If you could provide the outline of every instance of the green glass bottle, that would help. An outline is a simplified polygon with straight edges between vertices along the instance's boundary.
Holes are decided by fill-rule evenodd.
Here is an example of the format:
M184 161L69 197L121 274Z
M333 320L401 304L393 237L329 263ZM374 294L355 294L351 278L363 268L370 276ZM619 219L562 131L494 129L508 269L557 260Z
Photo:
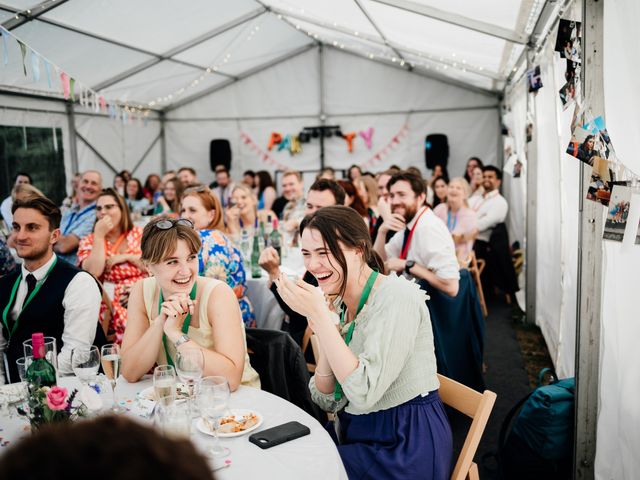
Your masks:
M257 228L256 230L255 228L252 248L251 259L251 274L252 278L260 278L262 275L261 268L259 264L259 259L261 250L260 247L260 234Z
M36 390L41 387L48 386L50 387L56 385L56 371L52 364L45 358L44 337L43 333L32 333L33 360L26 371L25 378L31 391Z
M270 235L270 246L276 250L278 254L281 263L282 253L282 242L281 235L278 228L278 219L273 219L272 229Z

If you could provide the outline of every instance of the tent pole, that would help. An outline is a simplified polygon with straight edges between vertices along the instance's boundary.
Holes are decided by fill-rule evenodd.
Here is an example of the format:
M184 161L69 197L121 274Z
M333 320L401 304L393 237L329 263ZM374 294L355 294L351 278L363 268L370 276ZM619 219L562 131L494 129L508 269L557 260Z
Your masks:
M603 223L602 206L595 202L584 200L585 186L589 181L589 170L583 162L581 168L579 236L577 287L576 357L575 364L576 383L575 402L575 429L574 478L579 480L584 479L593 479L595 475L594 462L595 458L598 403L598 392L602 299L603 250L602 239ZM591 98L590 107L596 115L604 115L603 62L603 18L604 2L596 0L582 0L583 13L582 35L584 98Z
M537 129L531 128L531 141L526 143L526 205L525 264L525 310L526 314L525 323L532 325L536 324L536 291L537 249L537 184L538 180L537 159ZM536 117L534 95L527 92L527 120L533 121ZM533 68L533 51L527 46L527 70Z
M163 174L167 171L166 143L165 127L166 125L166 117L165 112L161 111L159 114L160 126L160 150L161 170Z
M75 116L73 104L71 101L66 103L67 118L68 122L69 138L70 151L69 152L71 159L72 174L79 173L79 168L77 152L77 140L75 124Z
M103 163L115 174L117 174L118 170L91 144L88 140L83 137L80 133L76 132L77 138L81 140Z
M324 72L324 55L322 43L318 43L319 78L319 115L320 125L324 126L326 121L325 108ZM320 132L320 170L324 169L325 165L325 152L324 147L325 129L321 127Z

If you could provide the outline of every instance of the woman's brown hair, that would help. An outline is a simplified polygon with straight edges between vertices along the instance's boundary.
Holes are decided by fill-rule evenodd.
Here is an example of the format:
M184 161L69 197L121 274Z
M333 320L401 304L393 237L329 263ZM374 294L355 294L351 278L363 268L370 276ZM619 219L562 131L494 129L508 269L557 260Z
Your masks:
M362 252L363 260L369 267L382 273L386 272L383 260L373 248L369 231L362 217L352 208L343 206L331 206L321 208L312 214L304 218L300 226L300 236L306 228L314 229L319 232L323 240L343 272L343 277L340 284L339 295L343 296L346 289L346 281L348 274L347 264L342 248L356 249Z
M185 225L179 222L189 222L183 219L173 219L167 215L161 215L153 219L145 226L141 241L141 246L142 252L141 259L148 264L156 264L160 263L171 255L176 250L179 239L185 241L192 255L197 254L201 247L201 240L199 235L192 227ZM171 222L171 227L165 229L157 227L158 222Z
M198 198L207 212L214 211L214 217L206 229L211 230L219 230L226 233L226 227L224 223L223 210L219 199L209 188L203 185L195 185L185 189L182 198L182 200L188 196L192 196Z
M352 181L342 179L337 181L340 186L342 186L348 196L349 196L353 199L350 208L354 209L358 213L363 217L367 215L367 207L365 206L363 201L356 189Z
M174 187L176 196L174 200L170 201L167 200L167 202L171 208L172 212L178 214L180 209L180 200L183 194L184 187L181 181L177 177L173 177L166 181L165 187L167 183L172 183Z
M106 188L98 195L98 199L102 197L109 196L113 198L121 212L120 228L122 233L128 233L132 229L134 225L131 219L130 211L124 198L117 193L113 188Z

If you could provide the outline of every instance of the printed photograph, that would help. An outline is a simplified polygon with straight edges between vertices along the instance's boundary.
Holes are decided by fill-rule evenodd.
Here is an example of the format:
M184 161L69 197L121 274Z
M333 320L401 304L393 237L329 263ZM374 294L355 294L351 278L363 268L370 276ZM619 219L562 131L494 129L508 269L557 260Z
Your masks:
M555 47L555 51L560 52L561 57L577 62L581 62L581 50L580 46L581 30L581 23L571 20L565 19L561 19L559 24Z
M595 156L591 159L593 166L591 176L586 198L589 200L597 202L608 207L610 201L611 191L615 181L614 173L610 162L600 157ZM626 182L621 183L626 185Z
M603 239L622 242L624 235L630 208L630 204L632 192L631 188L625 185L614 185L612 189L604 228Z
M529 84L529 92L536 92L543 87L541 76L540 66L537 66L527 71L527 76Z

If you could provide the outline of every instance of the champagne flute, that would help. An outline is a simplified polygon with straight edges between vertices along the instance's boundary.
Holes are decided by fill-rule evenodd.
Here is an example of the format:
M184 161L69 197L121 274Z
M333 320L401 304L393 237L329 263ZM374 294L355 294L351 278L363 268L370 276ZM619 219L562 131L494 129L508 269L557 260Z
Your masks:
M199 349L186 349L177 352L176 361L176 371L182 382L188 387L189 397L189 404L193 403L196 384L201 380L203 374L204 362L204 356L202 350L198 348ZM193 413L197 413L193 407Z
M74 373L80 381L82 385L86 385L96 377L100 363L100 353L97 347L93 345L89 346L77 347L71 351L71 365Z
M174 367L170 365L159 365L154 369L153 378L154 393L155 399L161 407L168 408L173 404L176 398L176 373Z
M230 389L226 378L222 376L210 376L202 379L200 387L197 395L197 399L200 410L204 420L210 425L213 430L214 436L214 443L208 452L213 458L225 457L230 453L229 449L221 445L218 437L219 421L224 416L227 411L228 403L230 395Z
M106 344L101 348L102 366L103 370L110 382L113 394L113 401L112 412L117 413L121 413L125 410L118 405L116 394L116 384L120 368L120 350L118 344Z

